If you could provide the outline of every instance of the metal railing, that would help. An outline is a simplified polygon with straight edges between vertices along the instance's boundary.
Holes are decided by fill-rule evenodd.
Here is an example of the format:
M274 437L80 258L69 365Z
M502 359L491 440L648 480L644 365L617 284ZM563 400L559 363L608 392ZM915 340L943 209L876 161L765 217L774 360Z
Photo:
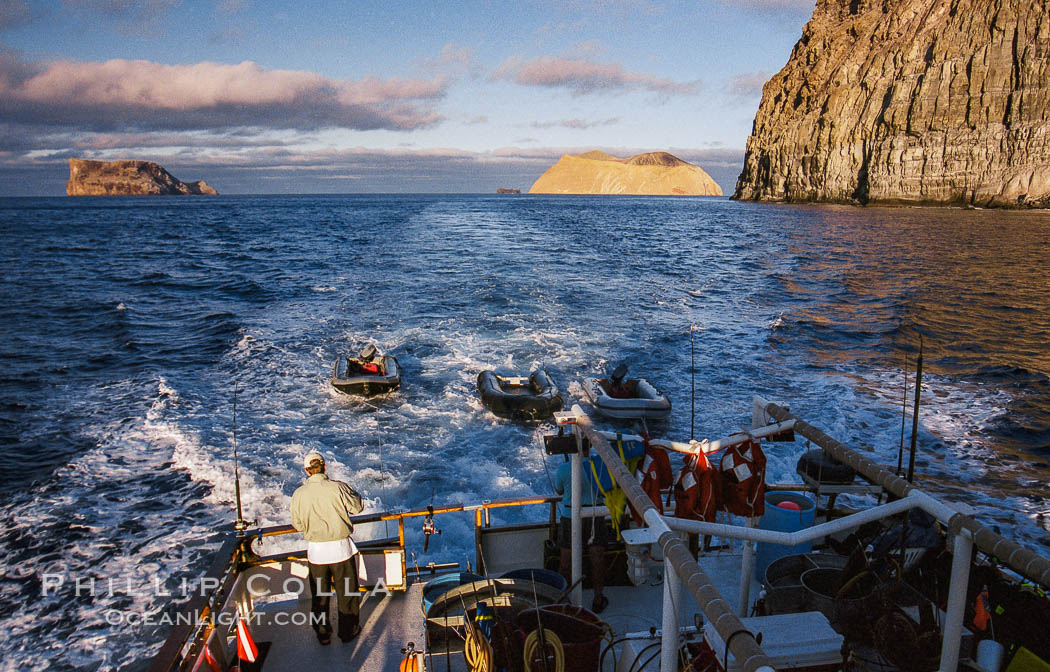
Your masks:
M973 546L995 557L1022 576L1050 588L1050 561L981 525L958 506L945 503L885 469L811 425L792 415L787 409L756 397L754 417L769 425L717 442L650 442L682 453L713 452L733 443L776 432L791 422L794 430L826 451L835 459L852 467L863 477L900 499L792 533L753 528L754 519L748 519L745 526L715 523L661 516L609 443L607 434L596 430L579 405L562 421L575 425L577 435L588 440L634 508L642 513L646 526L655 532L665 557L661 672L675 671L679 631L676 614L667 602L677 602L683 580L707 617L745 672L772 670L772 663L738 619L747 614L753 546L756 542L793 546L918 508L925 511L947 526L952 554L951 580L942 634L939 672L955 672L958 666ZM745 541L741 562L741 593L738 613L734 614L675 532L703 534ZM582 574L582 546L579 502L582 458L580 454L573 455L573 581ZM578 590L573 599L578 603L581 597Z

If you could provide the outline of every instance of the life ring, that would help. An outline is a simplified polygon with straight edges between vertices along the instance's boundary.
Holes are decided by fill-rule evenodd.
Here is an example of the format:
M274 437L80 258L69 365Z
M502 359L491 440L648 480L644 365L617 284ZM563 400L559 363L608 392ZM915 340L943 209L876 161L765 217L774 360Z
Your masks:
M855 470L850 466L837 461L821 449L814 449L805 453L799 458L796 468L797 473L824 485L839 485L852 483L856 475Z

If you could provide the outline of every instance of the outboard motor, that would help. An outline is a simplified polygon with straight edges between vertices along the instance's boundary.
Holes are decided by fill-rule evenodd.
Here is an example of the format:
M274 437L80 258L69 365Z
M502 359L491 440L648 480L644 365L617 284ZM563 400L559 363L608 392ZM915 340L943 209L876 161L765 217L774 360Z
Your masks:
M610 380L613 385L621 385L628 371L628 366L622 362L610 373Z
M376 356L377 352L377 348L372 344L368 344L363 348L359 354L359 359L363 361L368 362L372 360Z

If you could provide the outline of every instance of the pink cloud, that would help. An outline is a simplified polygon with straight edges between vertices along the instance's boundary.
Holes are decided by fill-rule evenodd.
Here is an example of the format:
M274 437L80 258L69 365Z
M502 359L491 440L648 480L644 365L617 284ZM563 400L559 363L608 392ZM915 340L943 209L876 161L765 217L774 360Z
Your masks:
M772 74L768 72L761 71L757 72L745 73L732 77L727 83L726 88L726 92L732 96L741 99L749 99L761 96L764 85L770 78Z
M575 96L608 91L643 90L666 95L691 95L699 92L700 81L681 82L646 74L629 72L620 65L613 63L600 63L577 58L551 57L542 57L523 63L512 59L503 64L493 75L494 79L509 79L521 85L568 89Z
M746 8L752 8L756 9L789 11L793 12L802 11L813 11L816 4L816 0L721 0L722 3L728 5L737 5Z
M532 122L531 126L534 128L543 129L557 127L567 128L577 130L585 130L590 128L614 125L619 123L620 117L614 117L601 120L591 121L580 119L568 119L555 121L539 122Z
M267 70L249 60L233 66L207 62L190 65L167 65L148 61L58 62L32 67L0 52L0 111L9 121L100 130L131 128L152 130L169 129L218 129L239 127L388 129L407 130L437 123L441 119L428 103L444 96L449 82L440 76L430 80L368 77L361 80L335 80L312 72L285 70Z

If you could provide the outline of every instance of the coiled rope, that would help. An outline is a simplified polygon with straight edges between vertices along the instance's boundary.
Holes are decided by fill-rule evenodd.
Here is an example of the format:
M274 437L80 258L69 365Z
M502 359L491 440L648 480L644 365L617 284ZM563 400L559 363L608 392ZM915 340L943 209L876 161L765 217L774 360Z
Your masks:
M546 646L540 651L540 629L530 632L525 641L523 658L526 671L532 672L545 669L549 672L565 672L565 656L563 644L558 636L551 629L542 628L542 636ZM534 661L544 662L547 658L548 650L553 654L553 669L543 664L540 668L534 668Z
M466 637L464 647L464 653L470 672L490 672L493 668L493 649L490 642L484 636L477 627L467 619Z

